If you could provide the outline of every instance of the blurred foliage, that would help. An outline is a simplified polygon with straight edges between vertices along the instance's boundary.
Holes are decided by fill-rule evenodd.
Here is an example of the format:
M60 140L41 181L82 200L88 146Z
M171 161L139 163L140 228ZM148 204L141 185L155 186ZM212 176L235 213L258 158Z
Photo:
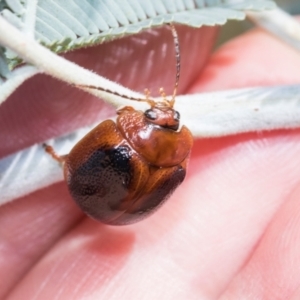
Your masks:
M276 4L288 12L295 15L298 14L300 14L300 1L298 0L275 0Z
M240 22L235 21L231 21L227 22L224 26L221 27L221 30L215 48L217 48L224 43L234 37L239 35L252 28L254 28L253 27L252 23L247 20ZM278 6L286 11L291 14L295 15L299 14L300 16L300 0L274 0Z

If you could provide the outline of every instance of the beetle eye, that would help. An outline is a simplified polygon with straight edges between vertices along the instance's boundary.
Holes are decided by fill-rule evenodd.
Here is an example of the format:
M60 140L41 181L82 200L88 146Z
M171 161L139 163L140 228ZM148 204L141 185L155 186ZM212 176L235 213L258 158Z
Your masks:
M153 120L157 119L157 113L151 109L147 110L146 110L144 114L148 119Z
M173 115L174 119L174 120L179 121L180 120L180 116L179 112L175 111L174 112L174 117Z

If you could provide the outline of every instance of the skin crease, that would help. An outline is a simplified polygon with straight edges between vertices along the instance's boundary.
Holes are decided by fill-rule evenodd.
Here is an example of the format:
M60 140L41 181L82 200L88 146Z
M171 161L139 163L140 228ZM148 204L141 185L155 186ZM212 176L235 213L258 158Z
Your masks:
M251 133L228 137L195 141L187 177L168 202L153 216L137 224L126 227L113 227L100 224L83 216L71 201L64 184L60 183L37 192L0 208L0 291L6 291L6 297L2 294L3 299L220 299L300 299L300 293L300 225L300 130L282 130L268 133ZM300 54L269 35L256 30L235 39L225 45L214 54L203 71L185 92L192 92L251 86L296 83L300 82Z

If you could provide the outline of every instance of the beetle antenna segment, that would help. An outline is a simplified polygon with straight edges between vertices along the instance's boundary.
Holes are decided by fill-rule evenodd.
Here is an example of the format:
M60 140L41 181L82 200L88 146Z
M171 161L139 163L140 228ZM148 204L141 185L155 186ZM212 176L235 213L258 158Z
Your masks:
M74 85L77 87L83 88L87 88L94 89L109 93L114 95L119 96L126 99L134 101L144 102L148 103L151 107L154 107L156 104L157 103L153 100L149 99L149 95L150 95L149 91L145 92L146 94L146 99L138 98L133 97L118 93L119 92L111 91L111 90L96 86L90 85Z
M163 98L163 100L167 101L166 98L166 94L163 88L161 87L159 90L160 93L162 98Z
M176 29L174 25L175 24L170 23L169 25L171 29L174 41L175 50L176 64L176 73L175 84L173 93L172 98L170 102L170 106L173 107L175 100L176 95L179 82L180 74L180 48L178 36Z
M145 88L144 91L145 97L146 95L146 100L149 101L150 100L151 102L150 97L150 90L147 88Z

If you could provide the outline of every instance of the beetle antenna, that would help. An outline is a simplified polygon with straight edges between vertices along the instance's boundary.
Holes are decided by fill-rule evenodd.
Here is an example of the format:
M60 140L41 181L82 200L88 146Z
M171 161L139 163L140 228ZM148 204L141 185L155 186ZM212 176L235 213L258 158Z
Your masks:
M119 92L111 91L111 90L96 86L90 85L74 85L77 87L94 89L109 93L114 95L119 96L126 99L134 101L144 102L148 103L151 107L154 107L156 104L157 103L153 100L149 99L148 94L146 94L146 99L141 98L137 98L133 97L118 93Z
M169 102L169 106L172 107L174 106L176 96L179 82L180 74L180 48L178 36L176 29L173 23L168 23L172 32L174 43L176 62L176 72L175 83L172 97L170 101ZM145 93L146 95L146 99L133 97L121 94L117 92L111 90L96 86L90 85L74 85L77 87L94 89L109 93L129 100L148 103L152 108L156 105L156 101L151 99L149 99L149 92L147 89Z
M173 93L172 98L170 102L170 106L173 107L175 100L175 99L177 92L179 82L180 74L180 48L178 36L176 29L173 23L169 23L169 25L171 29L173 37L175 50L176 64L176 71L175 84Z

